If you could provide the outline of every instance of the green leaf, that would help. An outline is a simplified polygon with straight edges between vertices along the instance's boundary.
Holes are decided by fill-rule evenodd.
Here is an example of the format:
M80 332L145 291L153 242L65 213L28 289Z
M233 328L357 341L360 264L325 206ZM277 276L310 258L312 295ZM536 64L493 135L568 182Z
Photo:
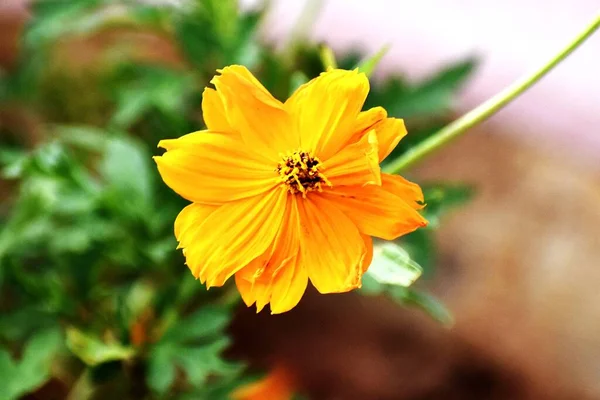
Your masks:
M173 325L163 336L163 340L167 342L176 342L180 343L192 340L200 340L213 337L219 335L229 322L231 317L229 312L225 309L216 307L206 306Z
M385 243L375 245L373 262L363 277L361 293L368 295L385 295L397 301L402 305L420 308L432 318L445 325L450 325L453 321L450 313L439 301L432 296L408 287L421 275L421 267L413 261L405 250L393 243Z
M91 152L99 152L106 148L108 140L110 140L109 135L106 130L91 126L81 125L56 125L51 128L51 133L64 143L68 144L83 150Z
M409 253L411 258L423 268L423 277L426 278L431 276L435 268L437 247L433 235L433 231L430 229L419 229L402 237L396 241L401 247Z
M146 381L151 389L160 394L166 393L174 381L176 374L176 368L173 359L176 349L176 348L165 344L154 347L149 357Z
M422 270L420 266L412 260L407 252L399 246L390 242L379 244L374 246L373 260L366 274L379 283L385 285L390 285L406 287L410 286L420 277Z
M389 50L391 46L386 45L373 56L362 61L356 66L360 71L365 73L369 77L370 77L382 59Z
M210 64L215 68L222 67L228 56L235 50L238 39L238 27L239 21L237 0L192 0L181 7L174 24L178 44L181 46L189 61L198 68L205 70Z
M71 352L88 365L95 366L106 362L113 361L124 360L129 359L135 355L135 351L132 347L124 346L118 343L105 343L99 339L83 332L73 327L67 328L67 339L66 343Z
M220 355L229 345L229 340L226 338L220 338L209 345L195 348L189 348L185 351L174 354L174 360L186 373L188 379L192 385L199 386L207 380L210 375L215 374L225 374L238 370L235 366L223 360Z
M22 393L26 393L27 389L23 390L21 389L22 383L18 378L18 366L13 360L8 352L3 349L0 349L0 374L3 378L4 384L3 392L0 392L0 400L8 400L17 399Z
M0 338L10 341L18 341L22 340L33 332L38 331L43 331L55 325L56 321L54 317L43 311L38 307L28 306L17 309L11 313L3 312L0 316Z
M409 290L403 298L404 304L415 306L421 309L438 322L446 326L451 326L454 322L453 316L443 303L433 296L427 293L421 291Z
M224 330L232 317L225 308L206 306L182 320L175 322L156 345L151 349L147 377L147 383L157 394L165 395L174 381L176 368L182 369L191 385L199 387L205 384L211 376L225 377L240 373L239 367L223 360L221 354L230 342L224 335Z
M433 92L437 92L441 94L446 93L451 93L461 88L466 81L472 74L477 66L478 60L475 58L467 58L467 59L451 64L443 68L434 75L418 86L421 91L427 89Z
M110 83L115 87L114 93L117 105L116 110L110 122L110 126L115 129L126 130L146 117L157 111L165 115L174 117L185 114L189 99L198 89L194 77L190 72L173 70L162 67L136 64L125 64L118 70Z
M428 184L422 185L426 206L423 210L423 215L429 222L429 228L436 228L439 224L440 219L447 213L469 202L473 197L475 192L472 186L461 184L438 183L440 184Z
M443 69L432 77L414 88L405 101L396 105L396 107L402 110L402 115L406 118L413 116L434 115L447 112L453 108L457 91L472 73L477 62L473 59L470 59L451 65Z
M109 190L113 190L114 201L121 203L115 205L124 207L134 212L146 212L151 204L154 190L151 172L151 155L143 145L132 138L114 136L108 143L103 160L100 165L101 174L109 185Z
M62 342L62 336L59 330L53 329L36 335L28 343L24 350L20 365L20 371L21 379L28 382L33 386L37 386L43 382L45 376L49 371L51 359L55 354Z
M265 13L266 7L255 11L251 11L240 15L238 25L238 32L236 36L235 50L231 51L230 60L226 60L226 64L238 64L243 65L252 70L260 65L261 57L263 50L260 43L256 38L256 31Z
M46 1L33 1L33 12L36 17L28 27L24 35L24 43L28 49L34 50L67 34L78 30L85 26L90 15L89 10L99 4L100 0L78 0L66 2L58 0L50 0Z
M24 171L27 167L27 165L30 160L29 155L25 152L21 150L0 148L0 164L3 166L2 171L2 177L8 179L15 179L21 177Z
M52 360L59 350L62 340L60 332L54 328L40 333L34 336L26 345L23 352L23 355L19 361L13 360L5 350L0 349L0 376L3 384L0 393L0 400L7 400L17 399L41 386L50 376L50 369Z
M444 115L452 109L457 92L471 75L477 63L475 59L471 58L448 66L419 84L413 85L398 77L392 78L379 85L374 85L367 101L367 107L383 106L391 116L408 119L416 117L425 118L439 117Z
M138 280L131 285L124 298L124 301L121 307L121 311L124 315L125 319L125 326L129 327L137 318L141 316L144 311L149 309L153 304L156 293L156 286L147 281L143 280Z
M217 37L225 49L231 49L232 41L233 43L236 39L239 15L238 17L238 0L204 0L200 2L205 8L214 28Z

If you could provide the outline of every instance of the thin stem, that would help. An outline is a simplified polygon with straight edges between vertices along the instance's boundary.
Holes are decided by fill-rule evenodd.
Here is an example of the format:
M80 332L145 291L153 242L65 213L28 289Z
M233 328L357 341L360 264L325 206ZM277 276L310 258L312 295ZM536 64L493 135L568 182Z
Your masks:
M325 45L321 47L320 51L320 55L321 61L325 70L329 68L331 68L335 69L338 67L336 59L332 49Z
M510 86L453 122L449 124L432 136L423 141L389 164L384 170L389 173L398 173L415 164L423 158L439 149L471 128L487 119L528 89L568 56L600 27L600 12L589 25L572 41L538 70L516 81Z

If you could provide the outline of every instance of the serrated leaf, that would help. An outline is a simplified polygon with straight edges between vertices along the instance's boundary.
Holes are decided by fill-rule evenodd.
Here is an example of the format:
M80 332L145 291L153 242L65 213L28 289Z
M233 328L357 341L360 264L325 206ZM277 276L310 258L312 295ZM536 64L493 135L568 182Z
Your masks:
M118 343L106 343L91 335L83 332L73 327L69 327L66 332L67 334L67 339L66 343L68 348L80 359L88 365L95 366L106 362L129 359L135 355L135 350L131 347L125 346Z
M168 391L173 381L176 366L185 372L188 381L193 385L200 388L212 375L223 376L239 373L237 366L223 360L221 354L229 343L223 332L231 317L230 313L226 309L208 306L201 309L173 325L151 350L147 380L149 386L157 393L164 394Z
M232 371L232 365L224 361L220 355L226 348L229 344L228 338L220 338L209 345L195 348L187 348L186 351L179 352L174 356L175 361L185 372L188 379L193 385L198 386L202 384L211 374L220 374Z
M182 342L210 338L219 334L226 326L229 322L231 317L229 312L222 308L206 306L197 311L189 316L173 325L165 334L162 340L166 342Z

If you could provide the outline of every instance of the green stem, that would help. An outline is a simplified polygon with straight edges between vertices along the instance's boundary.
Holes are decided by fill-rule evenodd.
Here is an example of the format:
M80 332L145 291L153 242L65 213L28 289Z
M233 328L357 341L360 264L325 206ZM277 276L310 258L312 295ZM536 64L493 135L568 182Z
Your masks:
M324 68L326 71L329 67L334 69L338 68L337 62L334 54L332 49L325 45L323 46L322 46L319 53L320 53L320 57Z
M432 136L423 141L389 164L384 170L389 173L398 173L412 166L423 158L439 149L471 128L487 119L528 89L568 56L600 27L600 14L598 14L590 24L572 41L538 70L516 81L510 86L453 122L449 124Z

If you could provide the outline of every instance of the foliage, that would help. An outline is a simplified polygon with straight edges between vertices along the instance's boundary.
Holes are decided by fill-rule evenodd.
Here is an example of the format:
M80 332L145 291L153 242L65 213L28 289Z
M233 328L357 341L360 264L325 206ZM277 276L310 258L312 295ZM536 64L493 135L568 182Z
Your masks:
M0 349L0 375L5 383L0 394L0 399L14 399L35 389L48 379L52 360L57 352L61 342L60 331L53 329L35 334L26 344L23 350L23 354L20 360L14 360L7 350Z
M13 399L36 390L49 381L60 382L72 398L125 398L218 399L246 379L241 365L223 358L222 353L229 343L225 332L238 299L228 287L208 292L189 275L173 238L172 223L185 202L160 183L151 159L157 142L203 128L200 112L201 91L219 66L240 62L253 70L273 93L282 98L322 70L318 46L298 42L291 52L279 53L256 38L264 10L239 13L235 0L192 0L182 7L101 0L46 0L33 3L33 16L23 34L19 68L0 73L0 105L19 105L19 112L36 122L30 125L0 123L0 161L2 168L0 207L0 375L4 384L0 399ZM413 84L398 76L374 84L367 106L382 105L394 116L406 118L411 133L393 153L397 156L448 120L455 94L474 67L472 59L448 67L426 81ZM389 295L406 304L415 304L447 323L447 316L435 301L382 274L365 276L364 293ZM434 250L430 229L413 233L401 241L399 270L420 263L427 274L433 262ZM468 198L468 189L438 183L425 189L426 213L434 228L443 213ZM340 56L340 66L373 71L381 54L370 60L359 53ZM153 45L160 46L158 58L152 51ZM150 46L138 41L150 39Z

